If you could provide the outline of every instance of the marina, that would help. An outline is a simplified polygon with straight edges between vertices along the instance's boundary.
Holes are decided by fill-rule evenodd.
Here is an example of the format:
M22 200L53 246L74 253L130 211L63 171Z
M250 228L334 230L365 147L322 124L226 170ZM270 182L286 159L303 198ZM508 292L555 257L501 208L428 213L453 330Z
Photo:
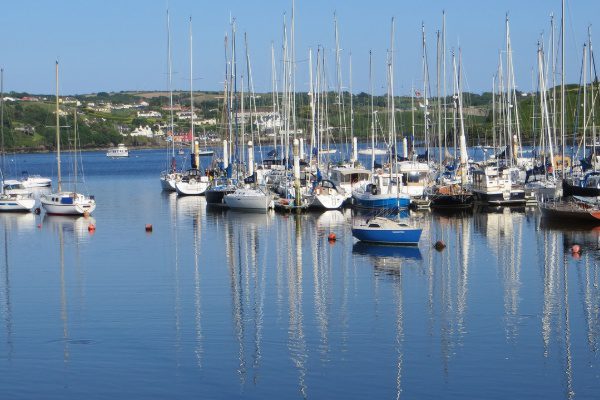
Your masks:
M597 134L600 84L596 71L591 24L584 21L600 12L600 4L554 0L544 5L510 0L488 3L484 14L475 0L453 3L448 11L437 4L364 3L335 1L324 6L318 2L198 3L186 1L165 5L104 2L31 7L10 3L0 31L6 38L19 31L19 46L3 46L0 76L0 376L2 398L13 399L431 399L600 399L600 159ZM41 31L47 20L56 20L51 30Z
M141 151L135 163L115 164L101 152L83 153L88 183L101 197L93 218L0 213L0 235L2 239L0 365L4 390L15 398L39 395L66 398L101 398L128 391L130 398L182 396L245 397L406 397L503 398L514 396L560 398L592 398L600 389L597 343L600 339L597 311L600 299L596 283L600 275L599 232L594 226L562 226L545 221L537 207L483 207L452 213L432 211L411 212L410 217L423 231L417 247L385 246L360 242L352 237L352 210L315 211L300 214L252 213L208 207L203 197L156 191L162 150ZM32 171L53 165L53 155L23 155ZM35 389L23 383L22 376L35 377ZM440 252L433 247L438 240L447 246ZM125 201L137 205L121 213ZM581 247L580 253L571 253L574 243ZM152 224L152 232L144 231L145 224ZM327 238L333 231L335 243Z

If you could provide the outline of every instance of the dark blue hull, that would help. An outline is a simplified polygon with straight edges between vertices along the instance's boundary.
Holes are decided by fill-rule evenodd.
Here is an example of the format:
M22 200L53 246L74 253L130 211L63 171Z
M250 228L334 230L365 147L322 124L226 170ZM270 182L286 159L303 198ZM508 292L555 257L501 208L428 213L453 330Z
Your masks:
M387 229L353 228L352 229L352 233L354 237L361 241L374 243L389 244L394 244L415 245L419 242L422 231L420 228L407 228Z

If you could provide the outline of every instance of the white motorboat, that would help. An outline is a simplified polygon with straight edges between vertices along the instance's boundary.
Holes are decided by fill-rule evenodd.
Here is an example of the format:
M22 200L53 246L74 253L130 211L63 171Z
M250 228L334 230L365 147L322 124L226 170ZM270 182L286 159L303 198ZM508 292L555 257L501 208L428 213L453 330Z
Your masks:
M35 206L36 201L31 193L27 194L5 193L0 194L0 211L20 211L24 212L27 211L31 211Z
M123 144L118 144L118 146L117 147L109 148L106 154L107 157L116 158L130 157L129 156L128 148Z
M75 215L91 214L96 209L96 203L93 196L87 196L76 192L76 190L70 191L62 191L61 168L60 131L60 118L58 84L58 60L56 63L56 132L57 154L57 192L43 195L40 199L42 206L48 214ZM77 142L77 111L75 108L73 123L74 127L75 145ZM74 168L75 174L75 182L77 182L77 168ZM77 166L76 156L74 166ZM75 147L75 154L78 152Z
M22 177L20 181L27 190L27 188L46 187L50 187L53 181L49 178L43 177L39 175L29 175L26 171L22 173Z
M274 206L272 196L259 188L238 188L235 192L224 195L224 202L229 208L237 210L258 211L266 211Z

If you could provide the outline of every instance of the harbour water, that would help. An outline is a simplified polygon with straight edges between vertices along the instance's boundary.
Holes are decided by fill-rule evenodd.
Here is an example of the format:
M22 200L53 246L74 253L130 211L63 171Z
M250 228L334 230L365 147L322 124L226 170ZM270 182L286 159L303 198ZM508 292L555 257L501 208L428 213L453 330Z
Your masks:
M86 184L99 203L91 219L25 214L0 214L2 253L0 264L0 379L3 399L84 399L284 398L489 398L591 399L600 397L600 249L600 229L547 226L536 208L477 209L465 214L447 215L426 211L411 214L424 229L418 249L357 244L350 233L351 210L296 215L240 213L206 208L204 198L161 193L159 179L164 151L132 151L129 159L106 159L104 152L84 153ZM53 170L54 155L14 155L20 168L43 174ZM569 249L575 242L582 247L582 255L572 256ZM439 239L448 245L442 252L432 247ZM338 237L333 244L326 239L331 231ZM153 232L145 232L145 224L153 224ZM97 231L87 231L91 220Z

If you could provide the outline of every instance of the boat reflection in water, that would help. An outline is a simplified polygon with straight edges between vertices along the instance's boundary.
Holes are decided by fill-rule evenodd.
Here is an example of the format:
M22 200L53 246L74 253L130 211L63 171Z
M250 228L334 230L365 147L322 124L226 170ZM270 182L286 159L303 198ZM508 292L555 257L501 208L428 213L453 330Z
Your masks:
M369 256L373 260L377 267L384 267L401 266L403 260L422 260L422 256L418 247L414 246L404 246L375 244L358 241L353 246L352 250L353 254Z

